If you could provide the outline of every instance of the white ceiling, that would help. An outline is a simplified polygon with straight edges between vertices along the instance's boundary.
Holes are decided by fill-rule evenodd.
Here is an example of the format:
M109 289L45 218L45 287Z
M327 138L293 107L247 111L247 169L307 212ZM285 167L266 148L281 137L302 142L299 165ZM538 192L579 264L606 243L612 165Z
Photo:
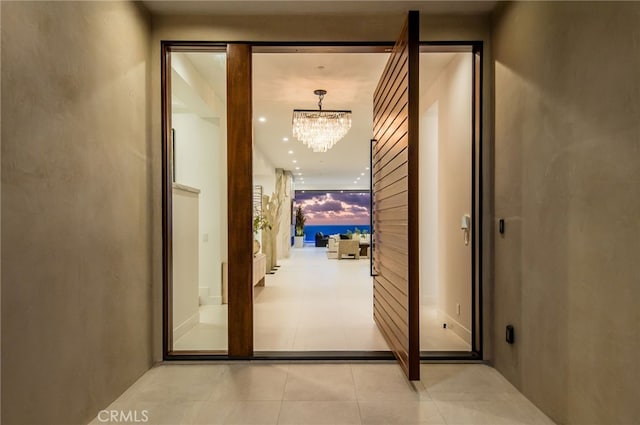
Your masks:
M273 167L292 171L296 180L296 189L369 189L369 147L372 136L373 106L373 94L388 58L388 53L254 53L253 58L253 83L254 145L269 161ZM317 96L312 92L316 89L328 90L323 102L324 109L349 109L353 111L352 127L347 135L326 153L315 153L293 137L291 131L292 109L317 109ZM177 54L188 59L198 73L218 95L225 97L224 64L220 62L220 54L196 53ZM420 84L422 93L430 86L456 53L422 53L420 63Z
M403 14L410 10L416 10L426 14L479 14L491 12L498 1L435 1L431 0L411 1L372 1L364 0L346 1L324 0L264 0L260 1L250 0L212 0L206 1L144 0L143 3L151 13L167 15L257 15L308 14L320 15L325 14L344 14L359 15L364 13L369 14Z
M292 170L296 178L296 188L308 189L319 188L368 189L369 142L372 137L373 93L384 68L388 55L383 53L289 53L254 54L253 63L254 135L255 146L277 167ZM323 101L323 109L352 109L352 127L345 137L326 153L315 153L291 135L292 109L316 109L318 97L312 92L316 89L324 89L328 91ZM261 123L259 117L263 117L267 120Z

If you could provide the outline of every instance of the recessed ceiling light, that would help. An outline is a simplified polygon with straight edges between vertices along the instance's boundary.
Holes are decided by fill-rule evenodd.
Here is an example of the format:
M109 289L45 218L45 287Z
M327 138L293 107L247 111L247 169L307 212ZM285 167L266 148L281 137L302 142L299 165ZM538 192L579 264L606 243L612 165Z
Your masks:
M288 154L292 154L295 152L293 150L289 150L288 153Z
M260 122L266 122L266 118L264 117L259 117L258 120Z
M366 174L364 173L359 174L362 176L363 176Z
M357 181L352 182L355 184L357 184Z
M293 159L295 160L292 160L292 163L297 163L297 160Z
M298 166L296 166L295 169L298 170L301 168Z
M359 181L360 179L360 177L357 177L359 178L355 179Z
M302 173L298 172L300 173L297 173L298 176L302 176Z
M289 141L288 137L284 137L282 140L285 142Z
M369 170L371 168L367 167L366 166L365 170Z

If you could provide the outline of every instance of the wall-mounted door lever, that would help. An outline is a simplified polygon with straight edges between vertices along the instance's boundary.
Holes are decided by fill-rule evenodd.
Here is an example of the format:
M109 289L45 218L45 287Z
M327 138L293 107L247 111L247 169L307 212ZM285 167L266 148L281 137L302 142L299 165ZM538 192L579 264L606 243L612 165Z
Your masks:
M464 242L465 246L469 245L470 239L470 233L471 219L470 215L466 214L462 216L461 223L461 229L463 232Z

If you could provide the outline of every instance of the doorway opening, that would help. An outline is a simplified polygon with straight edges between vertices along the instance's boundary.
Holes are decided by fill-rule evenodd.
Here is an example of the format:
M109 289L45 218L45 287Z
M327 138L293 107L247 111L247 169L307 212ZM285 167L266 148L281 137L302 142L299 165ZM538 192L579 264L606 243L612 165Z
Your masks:
M371 192L371 152L372 118L364 117L363 132L358 132L356 109L353 102L339 100L345 95L372 97L378 80L368 81L347 65L365 62L365 56L371 56L371 74L381 74L390 50L390 45L257 45L253 45L253 127L254 131L252 200L255 219L282 184L285 195L279 206L282 212L274 238L276 261L261 276L253 256L253 300L249 307L253 313L253 358L286 359L364 359L393 357L373 322L370 259L374 250L375 228L371 223L354 223L352 232L368 233L370 245L363 253L360 242L358 254L345 254L340 261L325 236L338 236L342 233L323 232L308 222L308 234L302 248L293 248L295 205L315 206L306 213L338 211L360 206L357 202L338 200L331 193L354 195ZM421 110L420 193L421 201L420 234L410 236L419 238L421 255L421 320L430 319L422 327L420 348L422 359L481 359L480 218L480 43L434 43L422 46L421 95L424 100ZM176 313L176 292L181 284L175 274L178 228L172 220L180 214L177 197L166 187L173 187L172 177L190 165L180 165L181 146L185 132L166 124L184 119L175 114L190 114L184 101L170 94L183 83L203 80L211 87L225 81L224 73L214 76L206 66L208 54L224 52L224 48L206 43L179 43L179 48L167 49L164 64L163 108L166 118L164 147L165 195L165 359L225 359L234 334L228 327L234 324L224 313L232 301L225 296L229 285L224 269L236 237L227 237L225 213L215 225L224 230L214 242L219 245L218 260L213 260L202 249L198 255L204 264L213 263L220 281L220 286L203 291L203 285L196 284L196 301L200 316L208 320L202 309L216 309L222 314L212 320L219 329L219 336L213 337L205 325L197 328L203 335L202 341L181 346L172 320ZM334 147L361 145L361 149L333 160L313 159L306 163L302 155L308 148L294 141L290 131L292 108L314 106L313 89L328 88L325 104L333 109L354 109L354 123L349 135ZM471 97L464 101L466 134L466 153L450 163L439 157L451 144L443 141L453 118L446 118L447 108L459 109L448 104L448 97L462 98L453 82L436 97L431 91L437 82L452 80L458 55L468 58L457 70L469 88ZM445 281L442 263L445 249L439 242L445 228L451 230L451 219L457 227L448 240L463 243L468 237L467 256L466 292L456 298L448 295L448 286L432 283ZM285 72L295 67L285 61L313 54L319 60L303 76L328 74L332 66L345 65L335 70L343 78L342 89L333 90L319 82L305 89L296 86L296 79ZM226 167L228 157L222 146L227 137L221 105L229 100L221 85L217 90L220 108L210 116L200 114L199 119L218 126L220 144L217 158L225 164L213 185L221 189L216 206L222 207L227 198L227 180L235 169ZM441 197L454 191L466 199L465 209L452 214L440 212ZM466 190L447 189L445 176L440 174L448 167L456 174L463 174L468 185ZM272 72L284 71L284 77L261 76L261 56L270 59L263 65ZM211 242L212 234L198 230L195 239L200 247ZM270 133L262 131L276 121L276 114L285 114L284 124ZM261 83L267 87L265 108L255 102ZM286 104L286 95L298 92L302 95L282 109L276 103ZM193 104L205 102L202 91L192 90L195 99L187 100ZM338 336L322 321L327 319L341 328ZM261 228L252 237L261 242L257 254L264 248ZM446 60L433 59L443 51L453 56ZM466 229L461 229L464 215L469 217ZM296 201L296 191L307 196ZM373 108L370 101L367 112L371 117ZM198 207L200 216L211 216ZM193 155L195 161L204 159L203 155ZM316 233L323 233L317 247ZM191 64L177 65L186 58ZM277 280L287 280L287 285L280 285ZM267 148L271 142L279 149ZM327 85L335 79L325 79Z
M389 348L373 319L373 286L370 271L370 142L373 118L372 96L389 55L384 46L366 46L361 52L354 47L305 46L292 51L291 47L262 46L254 49L253 60L254 160L254 185L256 192L262 192L263 202L256 211L257 217L266 217L272 227L259 230L257 235L262 249L258 256L265 255L267 265L264 286L257 286L254 292L254 349L258 355L277 357L283 355L349 357L356 356L392 358ZM292 130L292 113L294 109L317 109L316 89L327 90L323 103L324 109L352 111L352 125L347 134L326 152L314 152L294 136Z

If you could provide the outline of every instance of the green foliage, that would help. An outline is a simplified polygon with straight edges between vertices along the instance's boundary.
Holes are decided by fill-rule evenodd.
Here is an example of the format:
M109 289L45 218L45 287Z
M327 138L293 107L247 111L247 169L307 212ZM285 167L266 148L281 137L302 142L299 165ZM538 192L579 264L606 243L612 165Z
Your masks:
M261 214L254 217L253 224L254 233L258 234L257 233L259 229L260 230L271 229L272 227L268 220Z
M300 205L297 206L295 217L295 232L296 236L304 236L304 226L306 222L306 218L303 213Z

